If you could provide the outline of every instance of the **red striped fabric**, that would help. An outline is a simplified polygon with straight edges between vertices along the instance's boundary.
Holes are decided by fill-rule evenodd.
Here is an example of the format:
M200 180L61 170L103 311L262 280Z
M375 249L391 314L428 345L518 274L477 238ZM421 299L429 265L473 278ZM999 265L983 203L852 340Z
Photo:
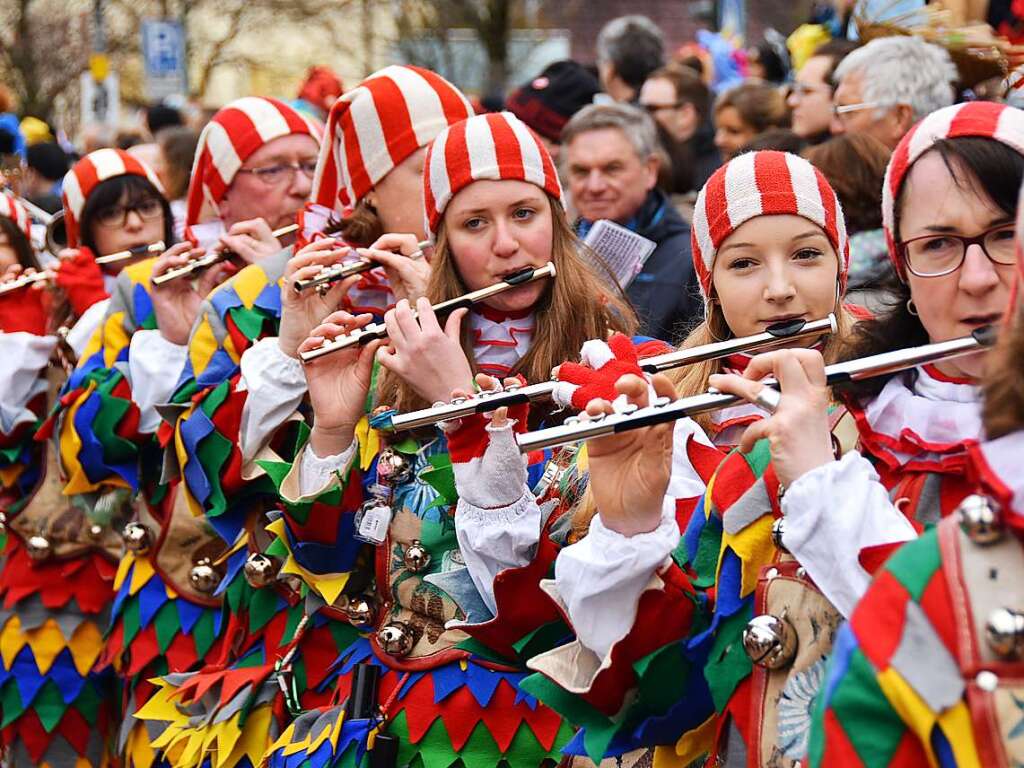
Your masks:
M193 226L212 213L216 215L218 204L222 201L239 169L246 159L264 145L275 139L294 134L309 135L319 142L322 134L321 127L285 103L275 99L263 97L244 97L228 104L217 112L203 130L198 144L187 196L186 226Z
M453 126L442 133L428 151L424 176L424 197L427 207L426 215L427 235L433 238L449 203L460 190L477 180L517 180L532 183L562 202L562 189L550 155L535 133L509 111L472 117Z
M473 114L467 98L454 86L436 73L415 66L390 66L373 74L340 98L331 109L325 141L322 146L313 187L312 199L316 204L339 211L353 207L390 171L419 149L428 144L445 128Z
M0 194L0 215L12 220L31 242L31 219L26 209L12 196L8 194Z
M74 248L78 246L80 238L79 228L81 216L87 199L101 182L124 175L136 175L147 179L163 195L163 189L155 173L138 159L122 150L110 148L104 148L93 152L80 159L68 172L64 178L62 195L68 246Z
M722 244L737 228L750 219L765 215L795 215L804 217L821 227L836 250L839 261L839 287L844 291L849 265L849 247L842 210L837 196L825 177L807 161L795 155L776 151L761 151L739 155L713 174L699 194L695 207L691 233L692 251L695 269L704 295L709 296L712 289L712 273L715 257Z

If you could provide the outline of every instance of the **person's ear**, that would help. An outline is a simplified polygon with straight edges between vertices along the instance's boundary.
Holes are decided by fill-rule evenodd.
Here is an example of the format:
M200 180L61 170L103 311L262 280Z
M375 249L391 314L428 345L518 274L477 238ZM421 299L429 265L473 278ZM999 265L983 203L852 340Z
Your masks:
M896 129L899 133L897 139L902 137L915 124L913 108L907 104L899 104L892 108L892 114L896 125Z
M649 192L657 184L659 171L661 164L661 159L658 153L653 153L647 159L645 163L645 173L646 177L645 184L645 191Z

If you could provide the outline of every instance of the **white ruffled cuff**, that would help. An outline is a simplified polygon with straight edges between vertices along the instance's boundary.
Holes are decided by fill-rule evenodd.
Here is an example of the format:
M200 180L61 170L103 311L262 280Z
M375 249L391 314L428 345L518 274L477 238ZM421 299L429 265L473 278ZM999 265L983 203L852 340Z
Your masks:
M286 355L281 351L277 337L267 337L260 340L242 354L240 365L241 374L239 389L248 390L249 394L243 407L239 443L244 461L250 461L255 457L279 427L286 423L295 412L307 391L306 379L300 362Z
M155 433L161 420L155 406L168 402L187 360L188 345L177 345L165 339L159 330L138 330L133 334L130 342L128 364L133 399L140 411L140 431L144 433Z
M358 448L358 440L353 440L352 444L342 453L319 458L308 443L303 451L300 461L299 489L302 497L315 496L327 489L330 484L335 481L337 474L346 474Z

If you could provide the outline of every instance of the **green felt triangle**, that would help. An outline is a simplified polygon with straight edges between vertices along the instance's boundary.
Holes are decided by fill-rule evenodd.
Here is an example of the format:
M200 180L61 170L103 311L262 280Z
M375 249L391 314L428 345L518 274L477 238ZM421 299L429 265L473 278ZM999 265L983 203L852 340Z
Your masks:
M540 626L515 642L513 646L522 658L527 659L553 648L565 638L571 635L571 631L565 623L560 619Z
M609 744L618 731L620 727L581 698L568 692L541 674L535 673L523 679L520 683L520 688L533 696L563 716L566 720L586 729L584 740L584 747L589 757L598 765L601 761Z
M206 514L213 517L220 515L227 511L227 501L220 482L220 476L230 456L233 446L232 442L214 430L200 442L197 448L196 455L211 486L211 491L203 506Z
M128 647L135 638L140 629L140 608L138 599L127 601L121 615L124 629L123 632L123 646Z
M766 438L757 441L750 452L742 455L748 464L755 477L761 477L771 460L770 441Z
M239 614L246 594L250 589L243 576L239 572L224 592L228 609L231 614Z
M2 720L0 720L0 727L5 728L17 719L23 713L24 709L16 684L12 679L5 684L0 695L0 715L2 715Z
M749 600L743 609L719 624L704 672L716 709L722 713L736 688L752 671L752 663L743 648L742 641L742 631L751 618L753 601Z
M231 385L230 381L223 381L207 393L200 403L200 408L208 417L212 417L218 408L222 405L229 395L231 391Z
M717 524L713 525L710 521L704 526L699 538L697 550L693 565L693 568L697 575L693 582L694 586L698 588L709 588L714 585L716 578L721 545L722 530Z
M257 340L260 336L267 316L260 310L254 308L240 307L232 307L227 313L241 332L249 339L253 341Z
M111 693L101 679L91 678L84 685L81 692L73 703L75 708L89 724L95 726L99 719L103 703L105 699L109 700ZM97 686L101 686L102 690L97 690Z
M418 476L430 485L441 497L444 505L449 506L456 504L458 500L458 494L456 488L454 475L449 455L445 453L432 455L428 460L432 466L428 469L421 471Z
M498 663L507 663L508 659L472 637L470 637L458 643L455 647L469 652L484 659Z
M192 629L192 636L196 651L197 658L203 659L216 640L214 611L220 609L206 609L203 613Z
M250 632L254 632L266 625L276 613L277 607L277 594L272 588L256 590L249 604L249 624Z
M177 608L173 601L168 601L159 610L153 621L160 652L165 653L180 631L180 623Z
M47 681L36 696L32 707L47 733L52 733L63 717L67 707L57 685L51 681Z

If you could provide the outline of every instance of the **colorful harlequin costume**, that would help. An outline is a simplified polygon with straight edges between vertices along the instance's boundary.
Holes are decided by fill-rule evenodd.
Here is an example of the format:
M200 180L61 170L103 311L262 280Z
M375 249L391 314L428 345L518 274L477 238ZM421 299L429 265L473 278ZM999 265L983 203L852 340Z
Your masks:
M110 525L116 510L109 506L99 512L75 506L62 494L64 459L49 441L35 439L36 430L55 403L67 372L53 360L68 361L54 330L54 304L47 291L27 289L3 297L0 343L5 361L0 426L3 459L0 471L0 509L6 518L3 571L0 575L0 710L0 741L15 765L102 765L107 757L113 716L111 674L92 671L103 650L103 631L112 596L111 587L121 539ZM57 268L57 283L72 305L74 325L68 337L78 340L97 324L83 315L101 315L106 304L102 278L90 254L81 254ZM100 181L127 173L145 174L143 167L112 149L87 156L74 167L65 182L69 245L76 246L79 220L85 199ZM5 197L6 211L18 212L13 200Z
M107 313L66 386L58 423L62 454L70 478L63 492L88 510L115 503L124 544L113 587L115 591L103 663L112 665L122 680L122 721L117 733L116 752L131 766L151 766L157 757L145 728L133 715L152 695L151 677L190 670L205 656L219 654L224 620L213 565L227 548L205 521L190 514L181 495L163 473L163 448L156 435L161 420L155 408L168 400L185 362L186 348L167 341L159 331L152 307L151 259L127 267L121 272ZM215 210L245 159L268 141L295 133L314 136L315 127L279 102L249 97L230 104L215 115L200 141L189 198L189 215L202 216L204 202Z
M814 714L809 753L811 765L888 766L1012 766L1024 761L1024 745L1021 708L1022 694L1021 576L1024 571L1024 489L1019 461L1024 452L1024 431L1019 430L969 447L965 469L978 494L967 497L954 514L898 550L883 566L839 635ZM1024 326L1024 301L1018 296L1007 315L1009 333L1020 334ZM1018 293L1024 276L1024 261L1018 245ZM1020 376L1021 360L1004 359Z
M751 666L739 638L750 617L760 574L781 559L770 538L772 518L779 516L778 486L766 441L760 442L750 454L724 452L741 427L761 417L746 407L729 427L715 432L716 450L695 423L683 419L676 425L672 475L659 526L651 532L627 538L605 527L598 514L591 521L587 537L560 552L553 583L545 585L576 632L576 641L531 659L529 666L541 673L527 680L525 687L584 727L578 743L592 760L653 748L655 764L686 765L704 755L724 757L723 743L736 741L729 760L740 758L743 744L756 745L764 724L773 725L780 691L788 682L786 675L751 680ZM762 215L797 215L819 225L839 257L838 291L845 286L849 255L842 212L835 194L822 175L802 158L777 152L755 152L738 157L715 173L698 197L693 229L693 252L704 296L711 296L714 259L727 237L745 222ZM801 629L838 625L839 616L792 563L776 565L790 576L791 590L780 599L800 601L807 610L800 618ZM852 447L854 430L840 407L830 415L834 441L841 449ZM763 703L753 712L755 686ZM668 676L675 681L669 693L663 682ZM818 658L806 658L801 667L813 666ZM728 365L742 368L742 361L730 360ZM752 756L750 765L765 764Z
M360 635L346 648L339 648L334 700L348 702L302 714L279 739L270 756L271 766L361 764L365 752L391 765L539 766L556 762L574 730L558 715L521 690L524 658L552 641L548 634L558 615L541 597L539 582L550 568L570 517L564 514L577 501L581 479L574 451L520 457L513 439L513 424L492 428L481 415L402 439L384 436L374 428L389 417L385 412L357 430L357 440L340 455L319 458L308 446L280 478L284 514L271 527L291 566L326 604L348 612ZM479 179L527 181L560 200L561 191L551 158L536 137L515 116L503 113L473 117L442 132L429 149L424 173L428 231L433 237L449 202L463 189ZM368 667L380 669L380 685L369 712L358 713L357 675ZM379 543L368 548L353 537L369 517L387 509ZM513 369L521 352L505 346L504 365ZM526 412L519 411L515 429L526 429ZM385 740L396 753L389 759L380 756ZM379 395L371 391L368 412L374 413Z
M216 765L257 764L296 711L328 703L333 693L329 683L338 651L359 637L342 611L308 611L299 589L301 572L283 562L284 551L265 530L268 512L277 502L276 478L264 462L290 461L296 454L297 414L305 396L305 379L299 363L280 352L277 335L281 312L281 278L291 251L285 251L260 264L247 267L215 291L205 303L190 342L185 374L174 399L182 406L172 437L188 504L194 515L203 516L231 547L220 568L232 643L197 676L164 678L160 695L139 715L153 722L157 743L179 765L199 765L206 749L216 750ZM347 215L387 173L436 137L443 128L471 114L468 101L454 86L430 71L395 65L378 72L344 95L332 108L304 224ZM385 282L371 275L348 297L361 307L384 308L392 301ZM179 706L209 716L209 726L197 727L185 720ZM284 671L274 667L287 655L291 662ZM303 240L314 237L318 226L311 225Z

